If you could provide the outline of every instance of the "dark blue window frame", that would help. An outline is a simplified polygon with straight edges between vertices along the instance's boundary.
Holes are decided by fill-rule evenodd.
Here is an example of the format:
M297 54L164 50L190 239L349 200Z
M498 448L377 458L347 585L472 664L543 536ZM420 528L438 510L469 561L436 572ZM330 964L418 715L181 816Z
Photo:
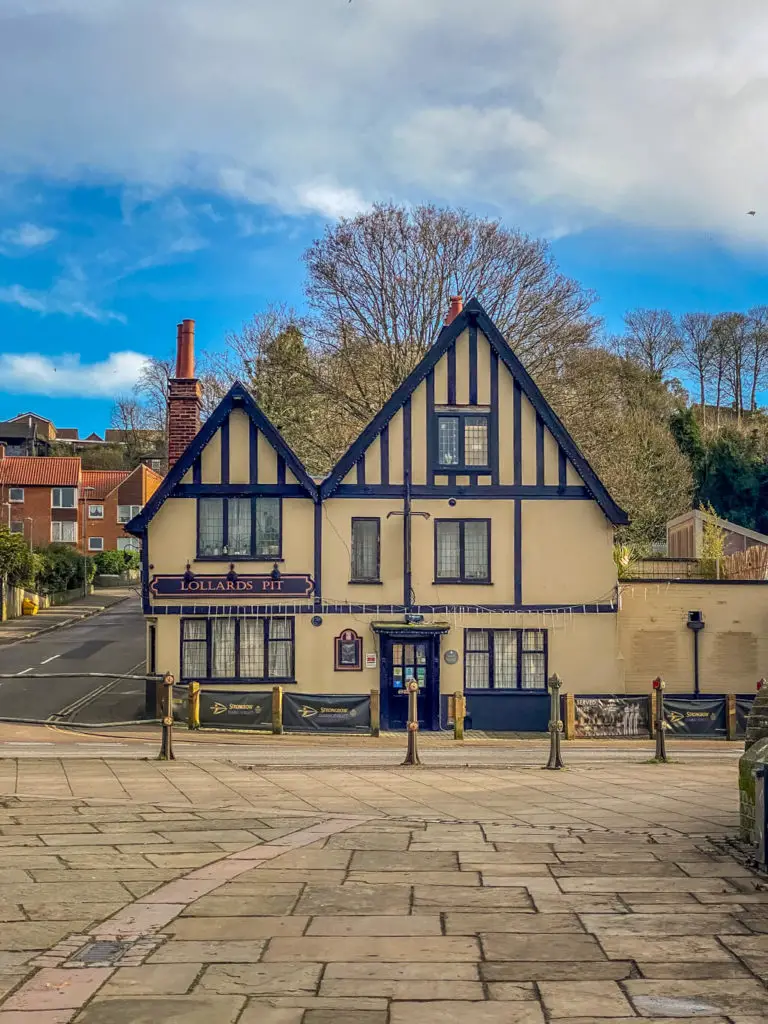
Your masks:
M464 630L464 690L466 694L494 692L499 694L520 693L547 693L548 663L548 631L544 629L494 629L467 627ZM516 683L514 687L495 687L495 633L515 633L516 641ZM527 653L542 653L544 662L543 683L541 687L522 687L523 661L523 637L525 633L537 632L542 634L542 648L534 650L527 649ZM472 654L486 655L488 659L488 687L467 687L467 653ZM471 634L484 633L488 645L484 648L471 647Z
M438 585L456 584L469 585L492 585L491 559L492 551L491 528L492 519L488 518L441 518L434 520L434 577L433 584ZM466 577L466 547L465 540L467 523L484 523L486 527L487 573L485 577ZM442 577L438 575L438 536L440 528L444 524L459 524L459 557L460 571L458 577Z
M433 434L433 447L432 470L439 474L491 473L493 461L492 446L491 413L485 408L463 407L436 410L434 415ZM467 419L475 419L484 421L486 440L486 459L484 463L466 464L466 447L465 440ZM440 421L444 419L456 419L458 423L458 463L440 463Z
M197 501L196 548L196 561L235 561L270 562L283 561L283 509L281 497L270 495L220 495L212 494L199 497ZM212 499L223 501L223 546L228 548L229 504L230 499L239 500L243 498L249 499L251 507L251 520L250 553L235 555L228 554L212 555L202 554L200 542L200 514L201 502ZM256 551L256 503L263 500L278 501L278 537L277 554L268 554Z
M288 683L295 683L295 619L289 616L265 616L254 617L261 623L264 631L263 645L265 674L261 676L242 676L240 672L241 659L240 654L240 636L243 617L234 617L235 629L234 638L235 652L235 673L232 677L212 676L212 661L213 647L212 630L213 618L202 619L198 617L180 619L180 656L181 680L187 682L193 680L201 682L206 681L213 683L231 682L246 683L252 682L281 684ZM284 643L289 640L291 647L291 673L286 676L272 676L268 674L269 666L269 643ZM185 644L203 644L206 649L206 673L202 678L184 674L185 660ZM290 623L290 638L270 638L269 632L270 624L273 618ZM185 622L199 622L205 622L205 639L185 639Z

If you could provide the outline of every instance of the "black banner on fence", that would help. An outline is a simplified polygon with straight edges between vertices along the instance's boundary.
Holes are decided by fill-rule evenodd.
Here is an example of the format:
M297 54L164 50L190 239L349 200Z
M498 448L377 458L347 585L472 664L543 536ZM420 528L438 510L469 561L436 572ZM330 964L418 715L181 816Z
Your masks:
M211 727L257 729L270 729L272 724L272 691L230 691L226 692L200 690L200 727Z
M303 695L292 693L284 693L283 702L283 725L286 730L366 732L370 731L370 695L345 695L339 696Z
M649 724L648 720L649 702L646 696L587 697L577 696L574 698L575 712L575 738L602 738L645 737L649 736Z
M726 730L726 702L724 697L697 699L665 696L664 701L665 720L670 731L684 734L713 735L723 734Z
M747 719L754 702L754 696L736 696L735 702L736 720L736 736L744 736L746 732Z

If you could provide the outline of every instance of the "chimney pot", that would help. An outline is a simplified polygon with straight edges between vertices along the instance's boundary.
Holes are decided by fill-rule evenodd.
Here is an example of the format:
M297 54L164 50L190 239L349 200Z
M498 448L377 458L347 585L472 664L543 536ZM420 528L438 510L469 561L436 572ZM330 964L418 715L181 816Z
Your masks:
M463 299L461 295L450 296L450 306L448 314L445 320L445 326L450 325L463 310Z
M177 350L176 379L194 379L194 340L195 324L194 320L185 319L177 328Z

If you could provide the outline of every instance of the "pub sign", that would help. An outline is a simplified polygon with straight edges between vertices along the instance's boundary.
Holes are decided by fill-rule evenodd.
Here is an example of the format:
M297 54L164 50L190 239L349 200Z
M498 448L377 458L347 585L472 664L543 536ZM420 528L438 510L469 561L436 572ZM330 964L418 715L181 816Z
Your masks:
M310 597L314 588L314 582L309 575L243 575L231 573L222 575L202 575L187 573L179 575L153 575L150 582L150 591L154 597L172 597L199 598L215 596L280 597Z

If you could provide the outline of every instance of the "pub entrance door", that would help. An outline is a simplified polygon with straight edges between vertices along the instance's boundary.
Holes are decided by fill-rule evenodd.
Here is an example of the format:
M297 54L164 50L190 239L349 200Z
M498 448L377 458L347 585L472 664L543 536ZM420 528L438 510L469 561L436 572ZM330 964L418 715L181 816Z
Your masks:
M418 713L420 729L430 730L439 728L439 635L430 635L409 633L401 634L393 633L381 635L381 705L382 727L386 729L406 729L408 719L408 681L413 678L418 684Z

